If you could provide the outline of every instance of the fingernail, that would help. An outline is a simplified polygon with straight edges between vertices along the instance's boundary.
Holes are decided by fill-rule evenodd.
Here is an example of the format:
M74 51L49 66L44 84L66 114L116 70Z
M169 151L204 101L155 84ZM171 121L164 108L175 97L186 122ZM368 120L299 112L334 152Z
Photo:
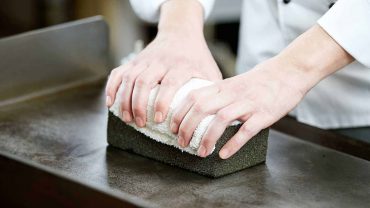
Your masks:
M131 116L127 111L123 111L122 113L123 121L126 122L131 122Z
M157 111L158 112L155 112L154 120L157 124L158 123L162 122L163 116L163 114L162 113Z
M201 145L198 150L198 155L201 157L206 157L206 148L202 145Z
M112 101L110 96L106 96L106 106L110 107L111 105L111 103Z
M180 136L179 135L178 142L180 146L180 147L184 148L185 147L184 144L185 143L184 139Z
M144 122L140 117L136 117L135 119L136 123L136 125L140 127L144 127L145 126Z
M177 125L174 123L172 123L171 126L171 130L175 135L177 132Z
M222 149L219 154L219 156L223 159L227 159L229 156L229 151L226 149Z

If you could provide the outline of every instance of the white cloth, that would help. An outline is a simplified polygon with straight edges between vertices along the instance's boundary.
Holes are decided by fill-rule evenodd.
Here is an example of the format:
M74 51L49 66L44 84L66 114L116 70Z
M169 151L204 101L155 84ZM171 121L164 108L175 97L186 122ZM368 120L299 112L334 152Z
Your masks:
M162 143L173 146L183 151L196 155L202 138L210 123L214 117L214 115L208 116L202 120L194 132L191 140L189 146L185 148L181 148L178 144L178 136L172 133L170 129L170 122L173 114L173 110L184 100L189 92L193 90L213 84L212 82L203 79L193 78L180 88L176 93L170 105L169 111L167 116L164 122L159 124L154 121L154 115L153 108L155 100L159 87L159 85L151 90L148 102L147 111L147 122L145 127L141 128L136 126L134 122L127 123L138 131L155 140ZM121 96L124 89L124 84L122 84L119 89L114 103L109 110L116 116L121 118L120 107ZM235 125L239 123L237 120L230 125Z
M354 57L356 61L322 81L310 91L302 101L290 114L294 115L299 121L322 128L336 128L370 126L370 0L339 0L329 11L329 6L335 0L292 0L287 4L280 0L245 0L242 9L239 47L236 72L242 73L252 68L257 64L277 54L298 36L317 23L347 51ZM136 12L143 17L145 12L143 4L139 4L140 0L132 0ZM204 11L208 14L211 7L204 6ZM152 11L158 11L158 8L152 8ZM206 4L213 4L210 0Z

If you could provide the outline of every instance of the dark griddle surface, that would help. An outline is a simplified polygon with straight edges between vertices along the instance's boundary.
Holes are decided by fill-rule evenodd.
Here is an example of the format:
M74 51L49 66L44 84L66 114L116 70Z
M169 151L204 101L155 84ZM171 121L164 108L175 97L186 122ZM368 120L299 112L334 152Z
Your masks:
M370 203L370 162L298 139L272 130L270 136L267 160L266 164L261 165L235 173L219 179L211 179L107 146L106 138L107 110L104 106L103 81L59 93L10 106L0 107L0 153L15 155L27 161L33 161L66 174L71 177L94 185L104 190L111 189L134 195L145 200L154 205L169 207L241 207L368 207Z

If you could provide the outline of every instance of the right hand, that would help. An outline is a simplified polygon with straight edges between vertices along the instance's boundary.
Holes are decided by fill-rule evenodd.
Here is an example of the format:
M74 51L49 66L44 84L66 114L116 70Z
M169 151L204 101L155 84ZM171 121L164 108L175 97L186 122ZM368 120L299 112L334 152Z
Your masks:
M112 70L106 88L106 103L109 108L114 103L119 86L124 82L125 86L120 104L121 108L121 116L124 122L130 122L134 120L137 126L141 127L145 126L147 116L146 111L149 94L152 88L160 83L160 88L157 96L155 102L154 110L155 114L155 122L163 122L167 115L172 99L179 88L192 78L200 78L212 81L222 80L222 76L208 48L203 35L195 35L191 33L158 33L157 37L141 52L133 60L126 64Z

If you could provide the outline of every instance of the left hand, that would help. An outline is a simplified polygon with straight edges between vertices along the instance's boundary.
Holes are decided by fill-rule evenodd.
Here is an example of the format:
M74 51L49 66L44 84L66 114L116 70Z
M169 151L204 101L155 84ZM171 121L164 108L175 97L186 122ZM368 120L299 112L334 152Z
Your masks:
M219 153L221 158L226 159L230 157L234 154L247 142L261 130L268 127L281 118L294 108L299 102L310 88L305 81L309 79L299 70L289 67L274 59L272 59L257 66L248 72L234 77L217 82L213 85L195 90L190 93L182 104L175 111L171 123L171 129L173 133L178 133L179 137L178 141L180 146L184 147L188 146L194 131L198 125L206 116L215 114L215 119L213 119L203 137L197 154L202 157L209 155L217 141L231 122L238 120L244 123L240 129L223 147Z

